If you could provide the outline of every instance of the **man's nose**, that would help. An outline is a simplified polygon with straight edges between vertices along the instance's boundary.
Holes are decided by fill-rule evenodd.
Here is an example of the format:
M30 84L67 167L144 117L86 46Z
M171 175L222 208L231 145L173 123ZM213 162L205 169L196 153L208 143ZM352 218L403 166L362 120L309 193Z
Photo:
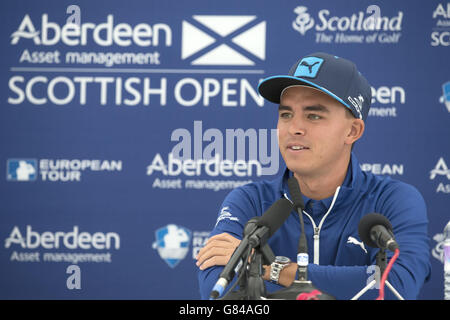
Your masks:
M290 123L289 129L289 133L292 135L304 135L306 134L306 130L304 121L299 117L294 117Z

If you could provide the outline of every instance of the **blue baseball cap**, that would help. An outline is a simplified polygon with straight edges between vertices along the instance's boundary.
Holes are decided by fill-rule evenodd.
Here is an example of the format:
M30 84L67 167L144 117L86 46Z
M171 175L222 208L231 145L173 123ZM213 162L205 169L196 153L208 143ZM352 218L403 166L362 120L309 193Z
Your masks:
M283 90L290 86L299 85L309 86L317 89L327 94L341 103L350 110L355 117L364 120L366 119L369 111L372 97L370 85L357 69L354 63L346 59L325 53L317 52L306 56L297 61L292 67L287 75L271 76L261 81L258 86L259 93L266 99L271 102L279 104Z

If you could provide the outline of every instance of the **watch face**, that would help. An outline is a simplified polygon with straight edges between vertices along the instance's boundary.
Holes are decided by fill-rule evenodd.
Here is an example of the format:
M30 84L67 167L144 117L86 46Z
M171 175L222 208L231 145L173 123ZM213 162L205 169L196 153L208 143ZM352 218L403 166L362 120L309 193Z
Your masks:
M282 256L276 256L275 258L275 262L278 263L285 264L290 262L290 259L286 257Z

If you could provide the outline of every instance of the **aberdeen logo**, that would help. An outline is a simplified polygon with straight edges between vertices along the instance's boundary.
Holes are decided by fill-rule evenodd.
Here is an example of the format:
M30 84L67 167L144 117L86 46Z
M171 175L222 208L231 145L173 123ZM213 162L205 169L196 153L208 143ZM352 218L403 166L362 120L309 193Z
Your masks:
M182 23L182 43L181 58L184 60L188 59L192 65L224 65L253 66L255 63L265 59L266 41L266 21L258 21L255 16L238 16L232 15L226 16L194 15L189 22L184 20Z
M430 172L430 180L434 180L437 176L446 176L448 181L449 179L450 181L450 170L445 162L443 157L440 157L437 163L434 168ZM438 185L436 189L436 193L450 194L450 183L446 183L446 184L441 180Z
M294 74L294 76L299 77L304 77L315 78L324 60L322 58L312 57L307 57L303 59L302 59L297 68Z
M444 103L449 113L450 111L450 81L447 82L442 85L443 89L443 96L440 97L440 103Z
M7 181L35 181L37 177L37 159L7 159Z
M436 176L436 175L440 175L445 176L450 180L450 171L447 166L443 158L441 157L438 161L435 167L430 173L430 180L434 180Z
M113 248L120 249L120 238L119 234L112 232L105 233L97 232L93 234L86 232L79 232L79 226L73 226L73 229L69 232L58 231L54 232L46 231L42 233L35 231L31 225L27 225L24 234L22 234L19 227L15 226L6 240L5 238L5 248L9 248L13 245L17 245L24 249L34 249L38 248L51 249L91 249L91 248L100 250Z
M442 46L446 47L450 46L450 2L445 3L439 3L432 13L432 17L435 22L431 36L431 46Z
M294 22L293 20L292 26L295 30L299 32L300 34L305 35L306 31L314 27L314 20L306 11L308 10L307 7L301 6L299 6L294 9L294 13L298 14L297 15L297 17Z
M17 45L20 39L24 39L33 40L34 45L42 45L47 46L56 45L61 42L66 45L71 46L86 45L91 41L100 46L110 46L115 45L127 47L131 45L136 45L144 47L164 45L169 48L172 44L172 31L168 25L162 23L158 23L151 25L144 23L140 23L133 27L126 23L116 23L112 14L107 15L106 21L98 24L90 22L85 22L79 25L70 22L62 25L57 22L50 21L48 14L42 13L40 21L41 30L37 30L36 25L40 25L33 22L28 14L25 15L17 30L11 34L11 45ZM164 43L160 43L160 38L165 39Z
M11 44L13 45L17 44L20 38L30 39L34 39L35 44L40 44L40 40L38 36L40 32L35 30L35 28L29 16L27 15L26 14L20 25L17 31L13 32L11 35Z
M155 231L155 241L152 245L152 248L157 250L160 256L171 268L175 268L178 263L185 258L189 250L189 246L191 237L191 231L183 227L174 224L170 224Z

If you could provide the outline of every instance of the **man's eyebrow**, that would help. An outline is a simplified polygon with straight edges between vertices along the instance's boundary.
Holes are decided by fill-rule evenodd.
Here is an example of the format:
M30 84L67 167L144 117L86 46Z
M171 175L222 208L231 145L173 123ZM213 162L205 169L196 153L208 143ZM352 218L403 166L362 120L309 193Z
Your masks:
M328 108L322 105L318 104L319 105L315 105L307 106L303 107L303 111L313 111L317 112L328 113L330 112ZM285 105L279 105L278 110L279 111L293 111L292 107Z
M279 111L287 111L285 110L289 111L292 111L293 109L289 106L283 105L279 105L278 110Z
M303 107L303 110L306 111L312 111L319 112L328 113L330 112L328 108L322 105L318 104L318 105L307 106Z

